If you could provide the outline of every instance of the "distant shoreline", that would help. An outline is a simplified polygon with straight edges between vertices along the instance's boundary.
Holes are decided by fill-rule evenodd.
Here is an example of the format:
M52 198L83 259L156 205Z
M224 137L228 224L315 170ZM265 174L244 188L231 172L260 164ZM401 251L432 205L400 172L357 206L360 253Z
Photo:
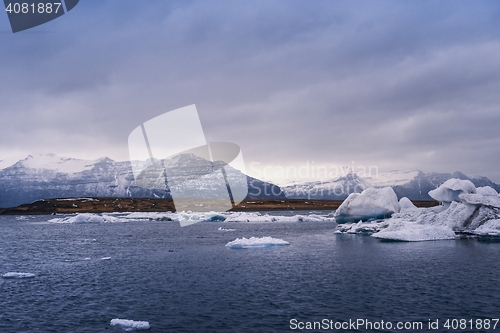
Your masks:
M175 207L172 199L130 198L111 198L72 198L39 200L29 204L24 204L16 207L0 209L0 215L34 215L53 214L90 213L134 212L158 212L175 211ZM317 200L295 199L286 199L282 200L276 199L251 199L243 201L230 211L264 211L287 210L333 210L339 207L343 200ZM418 207L428 207L437 206L439 203L435 201L411 201Z

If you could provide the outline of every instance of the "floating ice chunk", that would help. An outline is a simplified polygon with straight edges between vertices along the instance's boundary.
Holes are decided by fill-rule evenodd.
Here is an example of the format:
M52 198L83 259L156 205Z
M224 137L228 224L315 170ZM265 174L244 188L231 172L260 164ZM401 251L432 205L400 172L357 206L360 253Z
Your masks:
M277 216L255 212L200 212L183 211L174 213L169 212L163 213L150 212L146 213L130 213L120 218L130 220L152 220L171 221L183 223L192 224L191 222L274 222L293 222L316 221L335 221L335 219L329 216L323 216L315 214L305 215L283 216Z
M406 197L402 197L399 201L400 211L404 211L408 210L419 209Z
M281 239L274 238L270 237L261 237L263 238L252 237L248 239L244 237L242 239L238 238L235 240L226 244L226 248L227 247L234 249L238 249L258 247L265 247L278 246L289 245L290 243Z
M489 220L482 225L480 226L476 229L474 231L475 234L486 236L500 236L500 219L496 219L492 220Z
M88 213L82 213L74 216L68 216L61 218L57 218L51 219L47 222L56 223L102 223L115 222L119 222L124 221L113 216Z
M120 319L116 318L111 320L110 323L111 326L118 326L122 327L125 331L140 330L145 330L150 329L150 325L149 322L145 321L137 321L125 319Z
M255 212L249 212L251 213L245 212L236 212L229 214L226 219L226 222L277 222L279 217L277 216L271 216L267 214L262 215L261 213Z
M167 221L171 221L178 222L182 224L192 224L195 222L220 222L225 221L226 217L221 213L210 211L212 212L201 212L183 211L174 213L170 212L163 213L157 212L149 212L143 213L137 212L129 214L123 217L126 219L137 220L146 220Z
M19 278L17 279L26 278L34 278L35 276L36 275L32 273L14 272L9 272L2 275L2 278L7 279L14 279Z
M336 220L329 216L323 216L315 214L305 215L282 216L265 214L263 215L257 212L253 213L245 212L235 212L231 213L226 213L227 215L226 222L317 222L322 221L333 222Z
M224 228L220 227L219 226L218 231L236 231L236 229Z
M368 222L364 222L360 221L357 223L347 223L338 225L337 230L333 233L364 234L369 234L380 231L379 230L388 224L385 221L379 222L374 221Z
M497 195L491 195L471 194L460 194L458 198L464 202L475 205L484 205L493 207L500 208L500 197Z
M162 213L164 212L133 212L123 216L124 219L135 220L145 220L166 221L173 221L173 217L177 217L174 213L168 212Z
M427 225L401 221L397 221L392 223L386 228L372 235L372 237L388 240L399 241L418 241L441 240L456 239L456 234L450 227L435 225Z
M356 221L360 220L364 221L374 219L386 218L399 211L399 205L396 194L393 189L389 187L383 188L369 188L360 193L351 193L348 197L340 206L336 211L334 215L337 223L343 223Z
M477 192L476 188L472 182L468 180L452 179L448 180L436 189L429 191L428 194L434 199L440 202L449 203L456 201L460 201L459 194L473 194Z

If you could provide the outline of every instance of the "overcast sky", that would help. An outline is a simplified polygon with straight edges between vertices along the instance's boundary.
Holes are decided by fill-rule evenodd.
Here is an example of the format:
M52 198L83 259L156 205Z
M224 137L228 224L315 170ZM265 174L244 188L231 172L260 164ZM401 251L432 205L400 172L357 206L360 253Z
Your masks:
M185 1L82 0L71 12L49 23L24 32L12 34L6 13L0 15L0 113L2 127L0 131L0 159L19 154L52 152L63 156L91 159L106 156L119 160L128 160L127 138L131 131L142 123L165 112L196 103L207 140L235 142L241 146L249 174L257 175L264 166L338 165L377 166L380 170L411 169L484 175L500 183L500 2L388 1Z

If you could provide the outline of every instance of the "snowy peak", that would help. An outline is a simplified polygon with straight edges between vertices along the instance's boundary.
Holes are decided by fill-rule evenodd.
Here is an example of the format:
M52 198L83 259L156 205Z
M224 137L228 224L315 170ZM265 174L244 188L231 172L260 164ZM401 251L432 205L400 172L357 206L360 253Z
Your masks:
M85 171L86 170L90 170L98 160L85 160L61 157L54 154L33 154L35 155L30 155L14 164L6 163L3 165L0 164L1 170L11 166L18 168L21 168L37 170L50 170L59 173L71 174Z
M351 172L345 176L327 181L320 181L297 183L284 187L284 191L288 198L325 199L342 200L352 193L359 193L368 188L375 187L375 188L392 187L399 198L403 197L407 197L413 200L433 200L428 194L428 192L437 188L449 179L454 178L465 180L470 180L476 187L489 186L498 191L500 190L500 185L494 183L486 177L476 177L472 178L460 172L448 173L428 173L426 174L419 170L414 169L405 171L392 171L379 173L374 176L370 176L362 177Z
M170 190L167 186L160 189L151 189L142 187L137 184L132 170L132 165L140 165L146 163L139 161L128 162L130 161L118 162L106 157L94 160L86 160L62 157L52 154L33 154L16 161L12 159L0 161L0 208L12 207L42 199L82 197L120 197L143 198L171 198ZM275 198L286 199L279 187L247 176L249 189L248 198ZM182 161L181 166L186 165L191 173L198 170L201 159L195 159L188 156ZM220 183L215 174L212 178L208 177L204 186L211 188ZM232 176L233 172L228 172L228 177Z
M402 171L395 170L387 172L378 173L375 177L367 177L366 180L374 187L383 187L401 185L405 184L414 179L419 175L424 173L422 171L414 169L410 170Z

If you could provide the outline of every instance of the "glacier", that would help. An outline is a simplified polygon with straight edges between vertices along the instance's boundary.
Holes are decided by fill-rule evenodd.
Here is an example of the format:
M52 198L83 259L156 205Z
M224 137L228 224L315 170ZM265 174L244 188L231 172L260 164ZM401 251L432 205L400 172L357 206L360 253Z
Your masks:
M500 236L500 198L496 190L490 187L475 187L470 181L457 179L450 179L434 190L430 191L429 195L441 202L440 206L425 208L415 208L406 200L401 199L399 203L399 212L394 213L391 217L380 222L369 224L365 223L351 224L337 228L337 233L359 233L368 231L373 232L371 236L382 240L405 241L423 241L456 239L458 234L466 234L482 236ZM367 212L372 208L367 207Z
M241 249L261 247L266 247L279 246L290 245L290 243L281 239L275 238L267 236L269 237L260 237L262 238L253 237L247 238L243 237L227 243L226 247L233 249Z

